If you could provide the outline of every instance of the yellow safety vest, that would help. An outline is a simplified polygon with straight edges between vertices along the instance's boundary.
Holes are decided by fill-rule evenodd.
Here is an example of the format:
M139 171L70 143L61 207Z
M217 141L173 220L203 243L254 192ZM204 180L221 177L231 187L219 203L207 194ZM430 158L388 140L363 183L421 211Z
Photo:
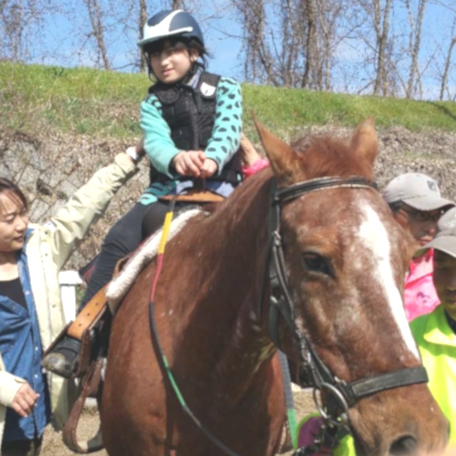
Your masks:
M450 435L449 444L456 444L456 335L450 327L446 319L443 306L439 305L432 313L421 316L411 322L411 328L421 354L423 360L423 364L426 368L429 376L429 381L428 385L431 392L450 424Z

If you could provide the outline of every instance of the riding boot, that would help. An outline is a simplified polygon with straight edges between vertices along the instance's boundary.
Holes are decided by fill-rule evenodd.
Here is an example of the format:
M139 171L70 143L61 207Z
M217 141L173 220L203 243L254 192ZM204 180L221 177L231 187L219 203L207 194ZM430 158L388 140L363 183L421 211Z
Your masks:
M79 359L79 355L81 348L81 342L69 336L64 336L63 339L56 344L52 351L45 356L42 361L42 367L47 370L68 379L74 376L77 370Z
M45 354L42 361L42 367L65 378L70 378L83 375L87 370L92 359L94 341L98 340L96 328L99 328L107 307L107 303L105 294L106 286L95 294L78 315L75 321L68 326L58 337Z

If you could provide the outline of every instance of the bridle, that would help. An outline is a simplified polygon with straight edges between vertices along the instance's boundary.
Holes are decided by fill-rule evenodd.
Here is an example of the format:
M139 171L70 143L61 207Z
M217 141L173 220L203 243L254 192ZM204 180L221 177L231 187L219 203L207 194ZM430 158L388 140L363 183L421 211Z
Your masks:
M348 409L361 399L365 397L382 391L415 384L428 382L428 377L424 366L406 368L361 379L348 383L336 377L317 354L312 345L302 333L296 324L296 310L287 281L282 238L280 231L281 209L282 205L308 193L336 188L359 189L371 189L378 190L376 184L362 177L352 177L344 179L336 177L324 177L295 184L282 189L277 189L275 179L271 185L271 206L269 212L269 232L270 240L268 261L264 277L270 276L269 334L276 347L280 349L279 332L279 318L282 318L292 335L300 356L300 368L306 380L306 385L328 393L325 408L316 402L318 408L323 417L333 425L342 426L348 425ZM265 299L261 299L260 308L260 316L262 313L262 303Z

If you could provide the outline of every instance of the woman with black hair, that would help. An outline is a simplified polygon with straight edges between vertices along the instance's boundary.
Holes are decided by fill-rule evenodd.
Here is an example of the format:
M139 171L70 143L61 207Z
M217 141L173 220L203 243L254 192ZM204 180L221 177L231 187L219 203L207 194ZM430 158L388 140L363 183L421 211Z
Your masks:
M2 456L36 456L40 452L43 430L52 418L56 428L61 430L68 415L74 391L72 384L58 376L42 371L41 364L42 354L66 325L60 294L58 274L93 221L102 214L112 197L127 179L133 175L136 169L132 156L137 156L139 151L130 147L127 153L118 154L112 164L100 170L44 225L29 223L27 199L17 185L6 179L0 177L0 439Z

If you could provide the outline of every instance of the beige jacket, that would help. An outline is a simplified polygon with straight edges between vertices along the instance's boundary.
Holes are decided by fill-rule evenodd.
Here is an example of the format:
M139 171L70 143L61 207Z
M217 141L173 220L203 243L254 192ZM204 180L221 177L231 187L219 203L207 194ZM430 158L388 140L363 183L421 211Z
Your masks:
M112 197L128 178L135 173L136 167L130 157L124 153L116 155L114 163L100 170L81 188L77 191L66 205L44 226L33 224L29 225L34 230L26 246L26 250L33 294L35 302L42 344L44 352L65 325L65 321L58 279L58 275L77 244L85 235L90 225L102 215ZM56 375L48 373L48 379L53 417L53 423L57 429L62 429L74 399L74 384ZM0 442L2 441L7 407L11 405L18 390L25 381L5 371L5 367L0 354Z

